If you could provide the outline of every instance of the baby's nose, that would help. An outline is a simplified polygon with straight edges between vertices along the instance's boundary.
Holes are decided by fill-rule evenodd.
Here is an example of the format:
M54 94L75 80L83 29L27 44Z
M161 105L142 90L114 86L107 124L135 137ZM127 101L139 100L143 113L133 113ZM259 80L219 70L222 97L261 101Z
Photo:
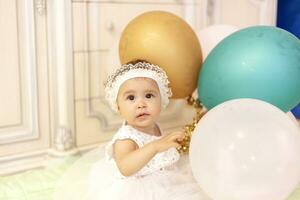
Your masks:
M145 101L143 100L139 100L138 103L138 108L145 108L147 105Z

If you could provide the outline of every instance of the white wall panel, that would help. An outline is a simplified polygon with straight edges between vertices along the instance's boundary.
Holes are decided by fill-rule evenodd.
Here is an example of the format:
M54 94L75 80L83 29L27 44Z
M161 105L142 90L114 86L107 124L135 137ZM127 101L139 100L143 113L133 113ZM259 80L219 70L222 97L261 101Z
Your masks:
M37 11L38 1L30 0L2 0L0 3L0 24L1 28L0 37L0 131L0 173L29 167L24 160L40 158L41 151L46 151L49 147L50 136L49 117L49 102L48 81L46 20L45 13ZM40 165L40 163L35 163L35 166ZM30 166L34 166L31 161Z

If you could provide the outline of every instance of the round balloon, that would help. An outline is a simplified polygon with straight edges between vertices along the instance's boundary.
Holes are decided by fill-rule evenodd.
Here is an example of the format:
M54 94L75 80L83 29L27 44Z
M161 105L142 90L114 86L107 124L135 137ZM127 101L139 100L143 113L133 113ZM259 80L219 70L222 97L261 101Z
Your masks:
M200 45L197 36L189 25L181 18L171 13L162 11L151 11L138 16L131 21L126 27L122 33L119 45L119 49L120 59L122 64L135 60L144 60L159 66L165 70L169 78L173 94L172 98L183 98L189 95L191 95L197 86L198 75L202 62L202 55Z
M300 102L300 42L294 35L282 29L269 26L255 26L240 30L230 35L220 42L211 52L206 59L200 72L198 84L198 92L201 102L209 109L227 100L239 98L253 98L266 101L278 107L285 112L289 111Z
M214 200L285 200L297 185L300 179L300 128L290 119L288 115L276 107L266 102L254 99L235 99L223 103L215 107L206 113L203 118L199 121L191 138L189 159L190 159L193 174L200 187Z
M218 24L220 25L215 25L207 27L203 29L196 33L200 42L201 46L203 60L205 60L205 59L207 56L216 45L226 37L234 32L235 32L239 30L239 28L235 26L223 24Z
M288 112L287 113L287 114L292 121L300 128L300 122L295 118L294 114L290 111Z

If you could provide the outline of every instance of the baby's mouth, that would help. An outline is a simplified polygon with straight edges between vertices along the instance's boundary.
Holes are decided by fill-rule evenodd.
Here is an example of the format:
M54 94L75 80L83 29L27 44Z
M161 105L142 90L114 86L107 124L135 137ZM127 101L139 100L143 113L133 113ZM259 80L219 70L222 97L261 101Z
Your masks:
M145 117L150 115L147 113L141 113L137 115L136 118L140 118Z

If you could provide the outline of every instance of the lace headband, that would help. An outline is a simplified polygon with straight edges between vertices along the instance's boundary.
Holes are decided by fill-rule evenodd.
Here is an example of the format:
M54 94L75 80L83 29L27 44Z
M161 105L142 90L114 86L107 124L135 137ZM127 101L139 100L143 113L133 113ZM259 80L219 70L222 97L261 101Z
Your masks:
M168 87L169 82L168 78L164 70L155 65L145 62L139 62L135 64L126 64L121 66L121 68L117 69L114 74L110 75L107 80L105 84L105 97L108 102L113 110L117 112L118 111L117 104L117 97L120 86L127 80L134 78L140 77L149 78L153 79L157 84L161 95L161 105L163 109L169 104L169 99L172 95L171 89Z

